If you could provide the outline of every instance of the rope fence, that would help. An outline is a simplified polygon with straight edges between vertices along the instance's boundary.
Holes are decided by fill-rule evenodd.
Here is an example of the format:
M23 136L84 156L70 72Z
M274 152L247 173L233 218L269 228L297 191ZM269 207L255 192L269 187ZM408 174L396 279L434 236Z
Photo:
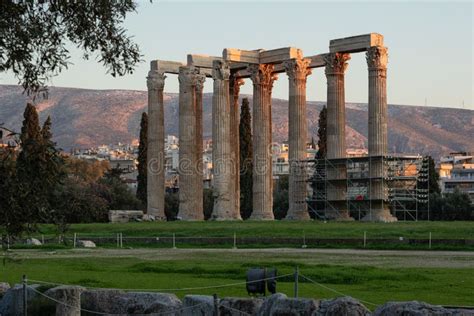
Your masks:
M220 285L207 286L199 287L175 288L149 289L128 289L112 288L94 287L90 287L78 285L57 283L53 282L39 280L29 279L30 282L41 284L45 284L59 286L79 286L83 287L87 289L102 290L120 290L128 292L168 292L191 291L195 291L220 288L240 286L241 285L245 285L249 283L255 283L275 279L279 279L295 275L292 273L288 274L282 275L274 277L270 277L251 281L247 281L231 283Z

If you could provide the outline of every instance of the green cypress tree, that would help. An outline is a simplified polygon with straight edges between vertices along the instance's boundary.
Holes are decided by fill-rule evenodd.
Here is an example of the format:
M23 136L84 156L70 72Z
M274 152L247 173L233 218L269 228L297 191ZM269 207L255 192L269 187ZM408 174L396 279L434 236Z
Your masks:
M142 113L140 128L139 144L138 159L138 167L137 186L136 197L141 201L145 207L147 203L147 143L148 121L148 116L146 112Z
M318 123L318 151L316 155L316 159L321 159L326 158L327 148L327 109L325 105L321 111L320 111Z
M71 215L75 210L69 203L65 203L66 192L71 188L66 188L64 184L67 174L65 161L60 152L56 147L56 143L52 139L52 124L51 117L48 116L41 130L41 145L39 154L41 158L40 168L39 172L43 180L42 185L39 189L41 194L45 197L44 211L40 213L40 220L50 222L56 225L58 235L64 235L69 227L69 222Z
M44 142L51 142L52 140L52 136L51 127L52 125L51 118L52 117L48 116L42 127L41 132L41 136Z
M434 159L430 156L428 156L429 184L429 193L432 194L440 194L441 192L439 184L439 175L436 169L435 163Z
M253 149L251 125L251 118L249 102L247 98L242 99L241 113L239 127L239 137L240 159L240 187L241 195L240 212L243 219L249 218L252 212L253 184L252 176L253 178Z
M42 138L38 115L36 109L32 104L28 103L24 112L24 118L20 136L21 148L16 165L18 182L21 187L17 195L18 202L23 210L24 219L30 229L34 228L34 224L40 220L44 211L47 206L47 196L45 196L43 188L45 182L43 170L43 165L45 157L42 154Z
M318 150L315 156L315 159L326 159L327 147L327 109L325 105L319 113L318 128ZM321 182L319 178L316 174L316 170L312 183L313 194L313 198L316 199L318 194L322 193L325 189L324 183ZM316 211L322 211L325 207L325 203L321 201L317 201L312 203L311 208ZM317 161L317 165L315 167L319 168L319 170L324 169L324 161ZM310 216L313 218L317 217L314 211L310 211Z

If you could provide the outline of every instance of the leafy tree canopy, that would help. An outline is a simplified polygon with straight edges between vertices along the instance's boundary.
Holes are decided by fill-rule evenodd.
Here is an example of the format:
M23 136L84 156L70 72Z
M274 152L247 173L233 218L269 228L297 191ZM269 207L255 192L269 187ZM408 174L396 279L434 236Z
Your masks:
M115 1L105 0L63 1L59 0L25 1L1 0L0 5L0 72L12 71L28 94L42 92L46 92L45 85L51 77L56 75L69 66L70 53L65 44L70 43L82 50L84 59L89 59L92 54L96 54L98 59L112 76L120 76L133 72L134 66L139 62L141 57L138 47L126 33L122 25L127 13L135 11L137 4L132 0Z

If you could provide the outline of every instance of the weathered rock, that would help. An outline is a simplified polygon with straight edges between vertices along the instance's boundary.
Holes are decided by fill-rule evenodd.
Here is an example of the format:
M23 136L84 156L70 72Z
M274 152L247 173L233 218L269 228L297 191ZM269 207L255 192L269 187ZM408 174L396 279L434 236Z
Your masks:
M11 288L7 290L7 291L0 302L0 315L6 316L13 315L23 315L23 286L19 283ZM40 285L30 285L27 290L27 300L29 304L34 299L39 295L32 289L37 289Z
M126 293L119 290L96 290L84 292L81 297L82 308L85 309L101 313L106 313L122 315L144 314L155 313L165 313L168 315L178 315L182 305L180 300L173 294L156 293L146 292L130 292Z
M271 307L269 315L285 315L292 316L290 315L301 316L309 316L313 314L313 312L319 308L319 301L313 299L297 298L283 298L275 301Z
M264 301L258 298L225 298L219 301L219 309L220 315L225 316L239 316L248 314L255 315L262 305Z
M0 282L0 300L10 288L10 287L9 283L4 282Z
M79 247L90 248L95 248L96 246L97 245L93 242L89 240L79 240L76 245Z
M181 313L182 316L192 316L196 315L205 316L214 316L214 300L212 296L198 295L186 295L183 300L182 312Z
M44 294L51 297L62 303L56 303L56 316L81 316L81 295L86 289L82 287L76 286L60 286L47 290Z
M40 246L43 244L37 239L33 238L29 238L28 240L27 238L27 245Z
M121 298L126 306L127 307L126 312L130 314L139 314L162 313L166 313L166 315L179 315L179 311L182 305L181 301L173 294L160 293L134 292L130 292L121 297Z
M257 314L257 315L261 316L265 316L270 315L271 309L274 304L279 300L283 299L287 299L286 295L282 293L276 293L266 298L260 308Z
M396 316L400 315L409 316L429 316L433 315L454 316L461 316L474 315L474 311L470 310L452 309L448 309L440 306L432 305L423 302L413 301L407 302L389 302L381 306L376 309L373 315L376 316Z
M350 316L365 316L371 314L369 310L362 304L358 301L351 297L340 297L335 299L329 300L324 300L320 302L320 308L312 315L319 316L337 316L341 315Z
M117 303L120 296L125 294L125 292L118 290L88 290L83 292L81 296L81 308L84 309L96 312L103 313L119 314L119 310L120 308Z

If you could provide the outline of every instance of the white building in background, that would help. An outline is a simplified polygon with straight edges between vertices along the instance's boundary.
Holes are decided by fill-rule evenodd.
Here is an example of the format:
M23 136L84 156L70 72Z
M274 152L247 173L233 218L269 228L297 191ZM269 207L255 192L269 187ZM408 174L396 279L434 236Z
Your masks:
M471 203L474 204L474 156L472 153L462 152L457 153L452 153L441 158L438 166L438 170L440 177L440 186L442 193L452 193L456 190L468 194L471 200Z

